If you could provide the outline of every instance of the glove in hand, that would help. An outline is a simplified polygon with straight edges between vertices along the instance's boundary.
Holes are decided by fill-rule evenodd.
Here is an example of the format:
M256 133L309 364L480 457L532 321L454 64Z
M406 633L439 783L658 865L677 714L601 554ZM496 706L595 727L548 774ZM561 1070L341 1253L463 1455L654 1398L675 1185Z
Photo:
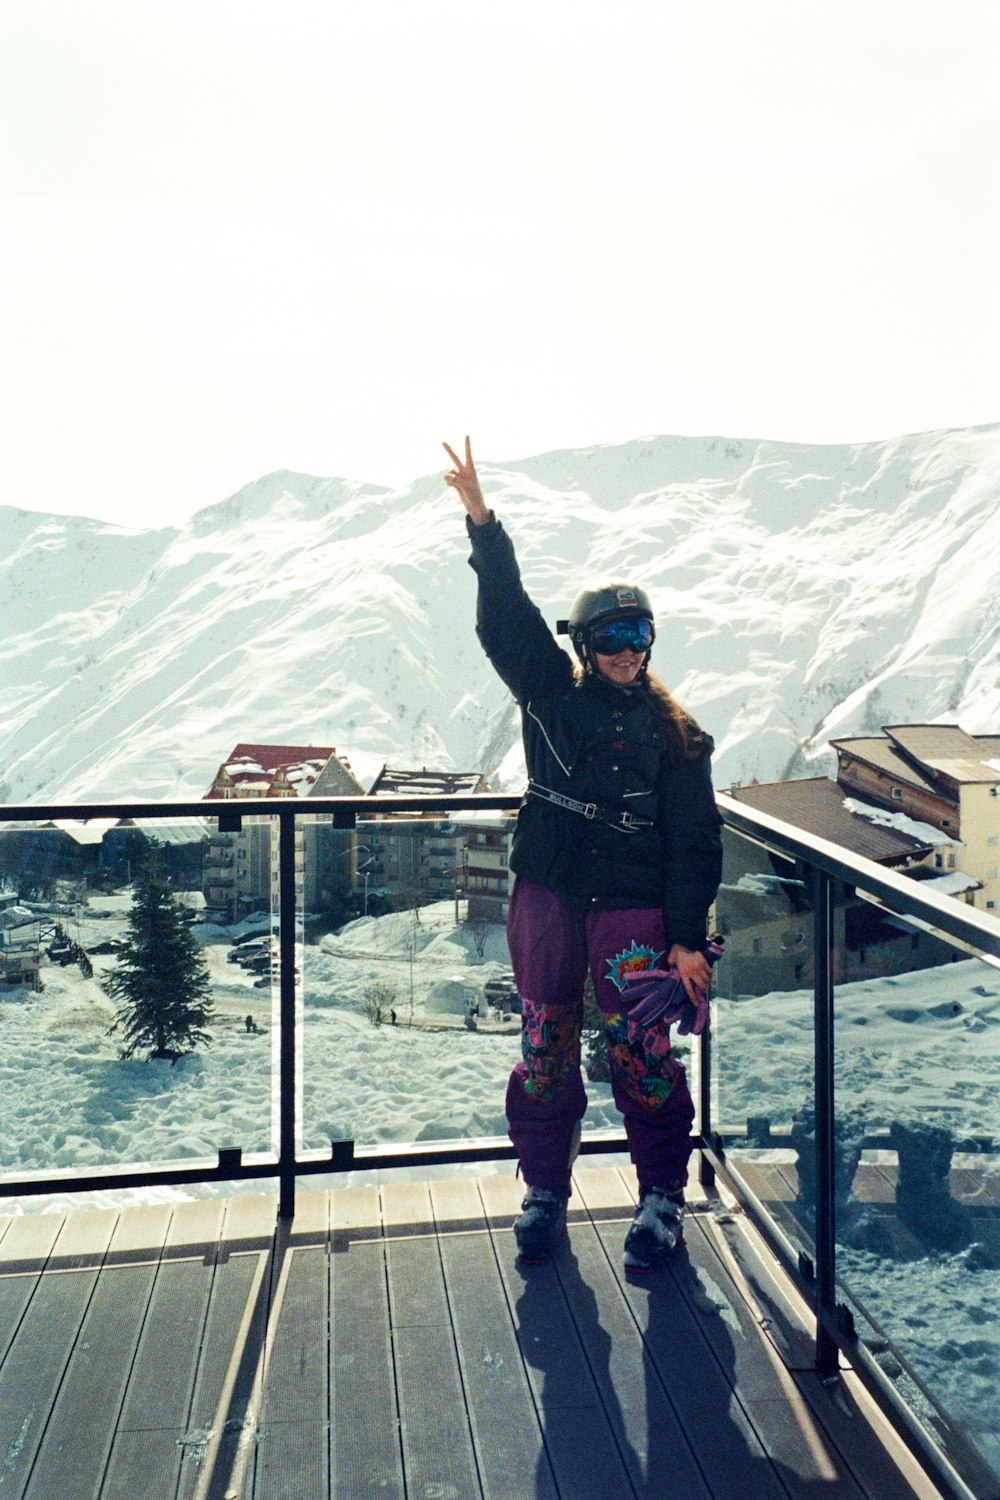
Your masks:
M626 977L623 997L629 1005L628 1018L630 1028L647 1029L657 1023L668 1025L676 1023L679 1035L700 1035L708 1019L708 999L696 985L697 1004L691 1001L676 969L672 967L666 970L652 969L638 971ZM712 937L705 944L701 950L711 966L723 954L722 938Z

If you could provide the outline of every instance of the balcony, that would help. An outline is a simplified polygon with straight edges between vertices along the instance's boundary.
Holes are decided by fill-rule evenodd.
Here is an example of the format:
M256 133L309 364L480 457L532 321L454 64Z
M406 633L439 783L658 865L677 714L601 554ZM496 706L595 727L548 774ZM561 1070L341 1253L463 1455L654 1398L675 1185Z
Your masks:
M718 972L712 1026L687 1059L697 1103L697 1173L685 1252L637 1286L621 1272L621 1243L635 1193L634 1177L597 1096L577 1170L568 1241L549 1266L517 1270L508 1229L520 1196L502 1134L471 1140L439 1087L384 1120L372 1103L392 1096L395 1061L428 1037L429 1001L462 931L456 915L433 907L382 917L392 941L366 922L307 944L296 900L295 803L280 804L279 971L238 1044L251 978L224 964L212 971L237 1109L224 1115L210 1097L197 1120L186 1102L204 1093L207 1069L93 1062L66 1043L78 1075L58 1120L36 1128L54 1147L50 1161L28 1148L39 1110L18 1112L16 1086L29 1058L7 1048L3 1192L21 1200L0 1224L0 1440L3 1492L18 1495L405 1496L753 1496L992 1497L1000 1493L995 1317L999 1250L995 1094L972 1075L991 1034L992 997L1000 998L1000 924L720 797L732 853L718 913L731 936ZM394 1028L350 1025L358 1056L353 1096L324 1095L323 1019L365 982L375 955L396 992ZM888 934L866 950L871 977L835 987L844 902L864 898ZM135 1162L115 1133L154 1107L159 1092L173 1102L177 1130L160 1159ZM80 1028L80 1003L44 969L46 1025ZM516 797L391 799L427 814L516 806ZM468 1034L459 1019L447 1042L513 1061L517 1042L487 1028ZM912 1195L914 1164L920 1181L959 1238L934 1246ZM886 972L897 932L931 947L924 969ZM6 822L108 815L106 808L4 808ZM308 810L348 827L370 799L310 799ZM205 817L201 803L115 807L114 816ZM212 1196L123 1207L119 1189L152 1189ZM976 1338L927 1321L965 1297ZM921 1078L902 1050L884 1047L889 1024L920 1038ZM805 964L808 991L774 988L791 962ZM114 899L77 918L86 935L113 918ZM490 956L468 946L470 977L492 974ZM949 1131L944 1104L960 1091L963 1129ZM928 1174L922 1123L945 1153ZM242 807L231 801L218 814L230 826ZM4 1005L8 1040L21 1021Z
M0 1244L7 1358L0 1369L6 1493L26 1497L254 1496L339 1497L478 1496L580 1500L673 1495L778 1500L787 1493L927 1500L934 1492L847 1368L834 1391L812 1369L809 1309L777 1288L758 1243L701 1199L689 1218L687 1253L647 1285L629 1285L619 1270L620 1246L633 1201L626 1167L579 1170L566 1246L550 1265L520 1272L513 1263L509 1226L521 1194L511 1175L301 1191L293 1221L280 1219L273 1196L16 1217ZM743 1276L749 1259L759 1280Z

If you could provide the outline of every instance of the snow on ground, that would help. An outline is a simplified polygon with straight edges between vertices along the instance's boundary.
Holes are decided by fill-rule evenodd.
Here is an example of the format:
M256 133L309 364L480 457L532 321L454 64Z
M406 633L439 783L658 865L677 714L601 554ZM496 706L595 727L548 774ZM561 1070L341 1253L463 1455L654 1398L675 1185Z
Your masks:
M304 1149L326 1149L331 1139L354 1138L359 1144L505 1134L505 1083L519 1052L517 1019L500 1024L488 1016L483 986L510 969L503 928L488 934L482 959L468 930L454 923L454 904L445 902L413 912L361 919L305 948L300 1042L304 1079ZM0 1088L4 1099L0 1167L9 1173L214 1156L220 1147L240 1145L246 1153L271 1149L271 1075L277 1064L277 993L254 983L261 977L227 960L232 938L223 928L198 927L212 982L215 1016L212 1046L175 1063L120 1059L112 1026L115 1011L99 980L114 962L113 954L94 955L94 979L85 979L76 966L46 965L43 992L9 991L0 1005ZM129 897L93 898L69 930L88 949L123 933ZM437 1012L433 991L456 979L480 999L481 1018L472 1032L459 1017ZM365 989L375 983L383 988L385 1022L391 1004L399 1024L373 1027L366 1015ZM595 1086L589 1126L617 1124L608 1086ZM232 932L260 931L266 920L256 918ZM248 1033L245 1017L252 1016L259 1030Z
M869 1130L887 1130L893 1120L947 1127L960 1142L976 1136L1000 1141L1000 1101L995 1084L1000 1068L1000 971L982 961L972 959L928 970L843 985L836 990L835 1065L837 1114L848 1111ZM994 1312L1000 1297L1000 1269L980 1266L976 1250L931 1253L919 1262L902 1262L843 1245L838 1252L838 1274L949 1411L993 1448L993 1463L1000 1461L995 1435L1000 1429L1000 1333ZM714 1128L742 1127L750 1116L767 1116L773 1128L790 1125L795 1113L813 1104L812 994L803 991L726 1000L724 959L717 972L722 997L713 1006ZM952 1163L997 1173L997 1161L961 1154Z
M995 1083L1000 1066L1000 970L972 959L936 968L841 985L836 990L836 1082L838 1111L848 1108L864 1115L874 1128L887 1128L892 1119L948 1125L958 1136L985 1135L1000 1139L1000 1106ZM749 1115L770 1115L773 1124L788 1123L794 1111L812 1103L813 1031L811 992L800 991L716 1001L713 1028L713 1070L720 1094L714 1106L717 1128L744 1124ZM719 990L723 995L726 979L724 958L717 969Z
M271 1069L276 1065L276 996L227 957L235 930L198 926L212 980L216 1019L211 1047L176 1063L120 1060L111 1027L114 1008L99 984L114 955L95 955L92 980L73 967L45 966L43 992L7 991L0 1002L0 1168L10 1173L214 1156L219 1147L239 1145L246 1153L270 1149ZM504 933L494 928L480 956L469 929L455 925L452 902L359 921L304 947L300 1047L304 1076L304 1146L325 1151L330 1140L350 1137L362 1143L503 1135L505 1081L519 1054L517 1023L482 1018L471 1032L460 1017L434 1012L435 990L454 981L473 994L509 967ZM837 1100L877 1130L896 1120L946 1124L957 1137L1000 1137L1000 1111L994 1082L1000 1069L1000 972L974 959L937 969L842 986L837 993ZM1000 1299L1000 1270L976 1268L966 1255L934 1254L904 1265L862 1251L844 1250L839 1264L856 1294L951 1411L975 1428L999 1428L1000 1338L992 1310ZM777 1128L812 1101L813 1057L811 995L802 992L727 999L723 959L713 1023L716 1128L741 1127L750 1115L766 1115ZM89 948L123 933L129 897L92 898L70 930ZM374 982L394 990L398 1025L372 1026L366 1016L365 989ZM618 1125L608 1086L589 1084L588 1129ZM81 1203L58 1193L44 1199L0 1200L0 1211L26 1212ZM240 935L267 929L266 914L241 923ZM150 1199L182 1195L175 1188L130 1195ZM252 1015L259 1031L246 1031L245 1016Z

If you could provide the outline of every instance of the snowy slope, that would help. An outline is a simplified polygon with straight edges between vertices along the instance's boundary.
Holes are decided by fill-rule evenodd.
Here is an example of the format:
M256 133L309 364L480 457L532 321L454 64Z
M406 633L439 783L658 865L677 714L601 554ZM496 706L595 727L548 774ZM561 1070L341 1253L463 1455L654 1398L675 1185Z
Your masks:
M515 715L473 635L474 587L460 511L436 472L398 491L280 471L256 481L179 529L128 531L92 521L0 508L3 795L7 801L199 796L236 741L336 744L365 781L383 763L479 768L512 786L520 776ZM529 589L551 621L564 614L577 587L598 577L623 574L649 588L659 614L655 667L717 738L717 784L829 770L828 738L906 720L957 720L972 733L1000 728L1000 425L839 447L703 438L655 438L480 467L489 497L515 539Z

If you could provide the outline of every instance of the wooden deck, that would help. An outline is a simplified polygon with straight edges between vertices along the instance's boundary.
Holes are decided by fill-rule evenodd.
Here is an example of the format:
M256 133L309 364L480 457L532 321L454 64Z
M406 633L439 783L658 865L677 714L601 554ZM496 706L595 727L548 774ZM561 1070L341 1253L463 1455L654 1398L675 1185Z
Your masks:
M810 1368L811 1343L801 1309L743 1217L703 1201L688 1220L687 1246L656 1276L630 1282L621 1271L621 1245L635 1191L630 1172L601 1166L579 1171L568 1238L550 1265L518 1269L509 1228L522 1191L510 1175L300 1193L293 1228L278 1225L273 1197L242 1197L122 1210L30 1215L0 1221L0 1500L280 1500L620 1500L834 1500L930 1500L937 1495L846 1370L836 1390L825 1389Z

